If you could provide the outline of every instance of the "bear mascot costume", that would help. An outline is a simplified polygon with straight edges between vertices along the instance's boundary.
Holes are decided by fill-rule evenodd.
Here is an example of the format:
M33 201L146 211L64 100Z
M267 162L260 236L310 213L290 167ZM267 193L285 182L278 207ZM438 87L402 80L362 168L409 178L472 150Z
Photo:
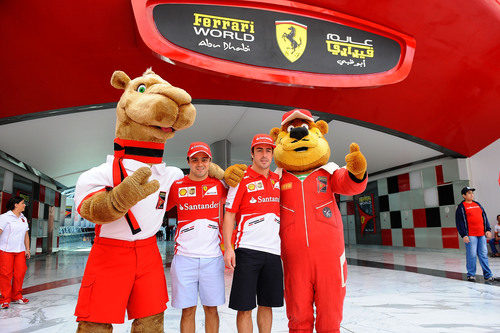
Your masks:
M280 128L274 128L269 132L276 144L274 159L280 175L280 224L281 253L284 270L286 308L290 332L312 332L315 326L317 332L339 332L346 289L347 266L344 247L343 226L340 214L334 195L336 193L348 196L358 194L364 191L367 183L366 160L355 143L350 144L350 153L345 157L346 166L341 168L332 162L328 162L330 155L329 145L324 136L328 131L328 124L321 120L315 122L310 112L303 109L294 109L284 114ZM247 166L241 165L233 165L225 171L225 182L231 186L237 186ZM315 321L313 304L317 308Z
M179 168L166 166L162 161L165 142L174 136L175 131L189 128L195 120L196 111L187 92L170 84L149 69L143 75L132 80L122 71L114 71L111 80L112 87L125 90L117 106L117 118L114 145L114 156L108 156L106 163L85 172L79 177L75 190L75 206L82 217L96 224L96 237L88 258L78 298L75 314L79 323L77 332L112 332L112 323L123 323L126 310L129 319L134 319L131 332L163 332L164 311L168 300L168 295L162 260L157 245L155 236L162 224L170 187L173 182L183 177L183 173ZM220 179L224 172L212 163L209 174Z

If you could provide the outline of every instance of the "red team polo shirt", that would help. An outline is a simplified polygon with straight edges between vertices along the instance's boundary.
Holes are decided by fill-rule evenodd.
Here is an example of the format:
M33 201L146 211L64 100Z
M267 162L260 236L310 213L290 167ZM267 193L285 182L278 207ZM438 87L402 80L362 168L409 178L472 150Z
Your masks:
M171 187L168 199L167 210L171 209L173 206L177 206L178 223L175 236L175 247L174 254L177 254L190 257L217 257L222 255L220 244L222 238L220 230L220 226L222 222L222 216L221 212L223 201L227 193L227 191L222 182L218 179L209 177L202 181L195 181L186 176L180 180L173 183Z
M484 228L484 224L481 207L477 204L473 202L469 203L463 202L466 214L469 233L469 236L484 236L485 233Z
M280 191L279 176L275 173L270 171L268 178L256 172L250 166L246 171L244 177L237 187L229 189L226 204L226 211L236 213L237 231L235 249L241 247L270 253L280 255L280 240L279 236L280 222Z

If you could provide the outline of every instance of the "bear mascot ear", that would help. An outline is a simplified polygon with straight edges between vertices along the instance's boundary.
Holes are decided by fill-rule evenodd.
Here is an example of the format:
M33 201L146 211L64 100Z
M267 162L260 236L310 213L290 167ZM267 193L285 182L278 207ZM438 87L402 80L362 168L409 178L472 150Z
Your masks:
M112 76L111 79L111 84L114 88L119 89L125 89L128 84L131 80L130 79L126 73L122 71L115 71Z
M270 132L270 135L274 142L276 142L276 141L281 130L280 129L275 127L276 128L272 128Z
M326 121L320 120L316 122L316 125L324 136L326 134L328 133L329 125L325 122Z

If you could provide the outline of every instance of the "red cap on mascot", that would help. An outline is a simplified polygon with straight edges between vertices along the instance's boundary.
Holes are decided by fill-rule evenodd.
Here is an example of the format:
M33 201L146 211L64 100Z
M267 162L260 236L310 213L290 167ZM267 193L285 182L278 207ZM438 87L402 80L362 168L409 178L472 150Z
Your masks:
M289 111L283 115L281 125L283 125L288 122L298 118L301 119L309 120L310 121L314 121L314 119L312 116L311 112L305 109L294 109L290 111Z

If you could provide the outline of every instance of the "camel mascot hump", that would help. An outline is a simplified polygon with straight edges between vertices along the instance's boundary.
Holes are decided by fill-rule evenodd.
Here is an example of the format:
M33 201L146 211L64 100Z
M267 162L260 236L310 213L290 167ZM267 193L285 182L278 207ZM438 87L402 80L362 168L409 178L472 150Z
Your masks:
M190 127L195 119L196 111L187 92L170 84L149 69L142 75L132 80L123 71L115 71L111 79L111 86L124 91L116 110L117 116L114 145L114 156L108 156L105 163L84 173L79 177L75 190L75 204L81 216L96 224L96 237L86 265L75 312L79 323L77 332L112 332L112 323L123 323L126 311L129 319L134 319L131 332L163 332L163 314L168 300L168 296L162 260L156 242L156 234L162 223L170 187L173 182L184 176L179 168L166 166L162 161L165 142L174 136L175 132ZM210 167L212 175L221 178L223 171L214 165Z
M315 326L317 332L339 332L346 290L347 266L344 248L343 223L333 194L352 195L363 192L367 183L367 163L357 144L352 143L346 159L347 165L341 168L333 162L328 162L330 155L330 147L324 136L328 131L328 124L322 120L315 122L310 112L302 109L295 109L284 114L280 128L274 128L269 132L276 144L274 157L280 176L280 221L281 254L284 268L286 306L290 332L312 332ZM241 173L242 165L235 165L226 170L225 179L230 186L238 183ZM315 320L313 304L317 308Z

